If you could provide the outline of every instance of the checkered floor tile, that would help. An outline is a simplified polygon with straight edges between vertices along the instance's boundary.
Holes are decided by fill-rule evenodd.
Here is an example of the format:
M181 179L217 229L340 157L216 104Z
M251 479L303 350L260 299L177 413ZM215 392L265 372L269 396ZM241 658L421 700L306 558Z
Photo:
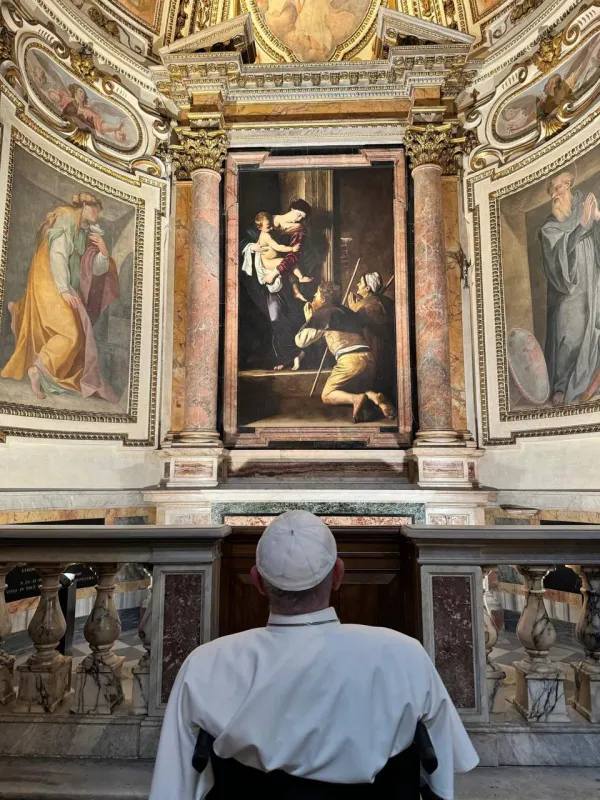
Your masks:
M122 633L120 638L116 641L113 648L119 657L125 656L124 668L132 667L139 661L144 652L144 648L139 639L135 629ZM16 656L16 667L24 663L32 652L33 648L27 637L26 632L10 635L4 645L5 651ZM72 650L73 668L76 669L79 664L90 652L90 648L81 631L75 633Z
M557 625L557 637L555 646L551 650L550 655L552 660L567 664L572 664L581 660L584 656L583 650L575 636L574 625L571 630ZM496 646L491 653L491 660L503 666L511 666L514 662L522 659L525 654L525 650L518 640L515 631L506 630L499 634Z

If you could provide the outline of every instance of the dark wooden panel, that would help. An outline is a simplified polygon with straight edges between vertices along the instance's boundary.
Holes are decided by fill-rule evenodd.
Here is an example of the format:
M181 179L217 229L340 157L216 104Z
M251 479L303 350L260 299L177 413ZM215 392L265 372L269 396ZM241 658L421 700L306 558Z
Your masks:
M342 622L384 626L415 636L420 636L420 613L418 575L413 550L397 528L374 528L359 527L334 529L339 554L347 568L341 588L332 595L332 602ZM251 583L249 572L255 561L256 544L263 530L258 528L236 528L225 541L222 561L220 617L220 636L265 625L268 615L267 599L257 592Z

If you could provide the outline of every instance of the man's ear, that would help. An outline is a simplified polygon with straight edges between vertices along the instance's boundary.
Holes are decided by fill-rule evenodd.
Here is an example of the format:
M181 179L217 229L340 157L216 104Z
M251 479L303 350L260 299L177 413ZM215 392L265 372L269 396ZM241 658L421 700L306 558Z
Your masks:
M255 564L252 568L250 573L251 579L253 583L261 595L266 595L265 585L263 579Z
M333 575L332 590L335 590L339 589L343 579L345 571L345 567L344 563L341 558L337 557L333 570Z

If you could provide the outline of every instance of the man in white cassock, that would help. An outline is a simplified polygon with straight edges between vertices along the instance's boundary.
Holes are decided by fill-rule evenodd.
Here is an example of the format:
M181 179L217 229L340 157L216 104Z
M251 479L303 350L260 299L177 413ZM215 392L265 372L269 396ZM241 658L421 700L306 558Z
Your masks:
M194 650L182 666L170 696L160 740L149 800L194 800L243 797L256 788L263 797L284 800L307 798L419 798L418 765L416 788L407 793L417 722L425 724L439 763L427 780L434 794L446 800L454 799L454 773L470 771L479 760L452 702L432 662L418 641L390 629L341 623L329 603L331 591L340 587L344 572L331 531L320 519L305 511L287 511L270 524L259 541L252 579L260 593L267 594L271 612L266 626L217 639ZM211 745L197 772L192 763L199 733Z

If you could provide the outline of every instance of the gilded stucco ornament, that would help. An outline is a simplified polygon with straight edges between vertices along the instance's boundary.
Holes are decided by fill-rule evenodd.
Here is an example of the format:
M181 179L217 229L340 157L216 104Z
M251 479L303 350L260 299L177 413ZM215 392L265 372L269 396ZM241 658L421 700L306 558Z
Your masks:
M404 143L412 170L422 165L437 165L443 168L447 167L448 157L448 150L451 145L451 138L452 128L450 124L438 125L429 124L424 126L411 126L407 128Z
M75 73L87 83L91 84L100 77L100 73L96 67L93 60L93 47L90 45L84 45L79 51L75 50L70 50L70 59L71 65Z
M220 173L223 171L229 141L227 132L222 129L199 129L177 128L176 132L181 144L169 146L173 154L172 165L173 171L178 180L190 179L194 171L201 169L210 169Z
M0 25L0 62L13 59L13 51L15 36L16 35L3 25Z
M551 31L546 31L541 36L538 49L532 57L532 62L539 70L544 75L550 72L560 63L563 43L563 34L554 35Z

